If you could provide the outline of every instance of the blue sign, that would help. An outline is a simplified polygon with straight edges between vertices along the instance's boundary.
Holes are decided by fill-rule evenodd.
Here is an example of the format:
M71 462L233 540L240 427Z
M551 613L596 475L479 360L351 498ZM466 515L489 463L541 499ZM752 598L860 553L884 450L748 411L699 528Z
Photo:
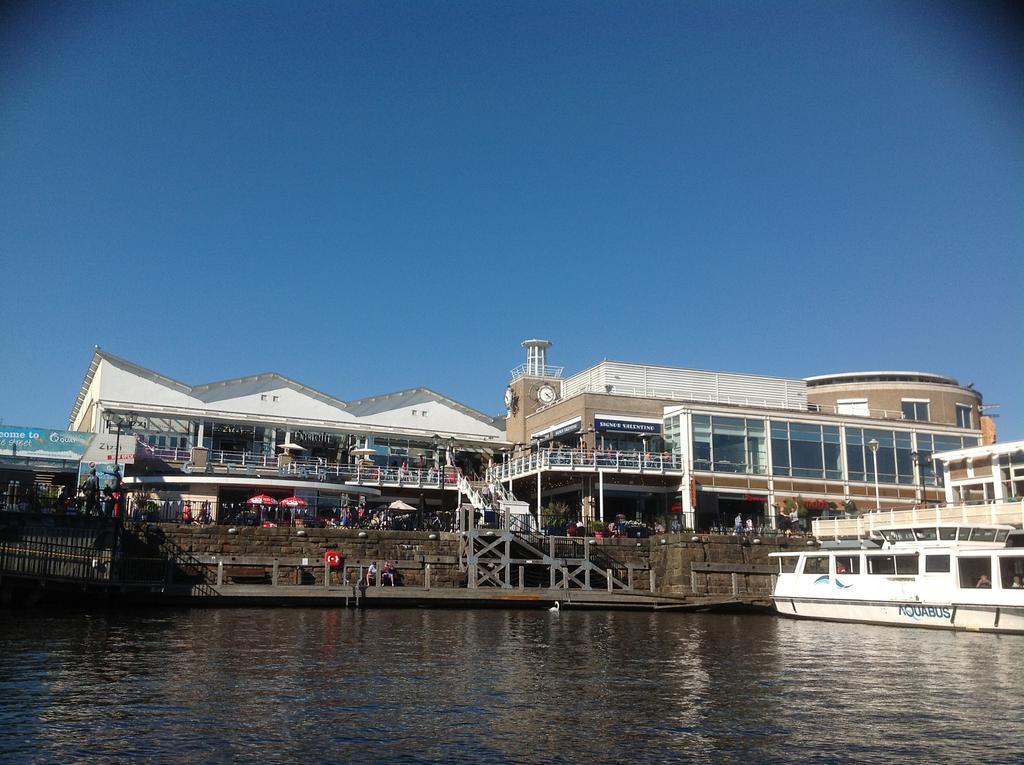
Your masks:
M92 433L13 426L0 426L0 456L52 459L77 461L81 459L93 435Z
M629 432L643 434L656 434L661 433L661 423L641 422L626 420L599 418L595 417L594 424L595 430L600 431Z
M571 424L563 426L554 430L547 436L544 438L555 438L576 432L581 429L581 422L576 422Z

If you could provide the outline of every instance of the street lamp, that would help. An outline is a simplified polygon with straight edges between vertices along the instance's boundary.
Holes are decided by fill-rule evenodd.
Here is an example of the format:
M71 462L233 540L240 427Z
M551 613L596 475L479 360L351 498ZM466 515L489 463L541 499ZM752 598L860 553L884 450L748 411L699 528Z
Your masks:
M925 492L925 482L923 470L925 463L925 453L916 451L912 451L911 456L916 466L917 470L920 488L921 492L920 496L922 505L926 505Z
M119 443L122 431L132 428L137 422L134 416L130 415L120 415L114 420L107 419L107 428L116 428L114 471L118 473L119 447Z
M876 510L880 510L879 487L879 481L877 463L877 453L880 445L877 439L873 438L866 443L872 453L874 474L875 493L876 505Z

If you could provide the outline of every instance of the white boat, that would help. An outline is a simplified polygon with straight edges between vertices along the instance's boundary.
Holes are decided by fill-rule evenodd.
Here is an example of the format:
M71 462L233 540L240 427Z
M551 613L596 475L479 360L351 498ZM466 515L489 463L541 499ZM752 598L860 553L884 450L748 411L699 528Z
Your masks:
M792 553L771 553L778 565L778 574L772 597L778 614L794 617L918 627L1024 634L1024 537L1010 525L950 524L895 525L878 529L878 539L829 543L821 548Z

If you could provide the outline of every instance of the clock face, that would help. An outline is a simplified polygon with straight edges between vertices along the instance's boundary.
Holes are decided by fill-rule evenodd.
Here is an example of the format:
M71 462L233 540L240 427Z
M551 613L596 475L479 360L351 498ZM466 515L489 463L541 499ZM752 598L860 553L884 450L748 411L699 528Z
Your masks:
M544 385L539 388L537 393L539 401L545 404L552 403L556 397L556 393L553 387L548 385Z

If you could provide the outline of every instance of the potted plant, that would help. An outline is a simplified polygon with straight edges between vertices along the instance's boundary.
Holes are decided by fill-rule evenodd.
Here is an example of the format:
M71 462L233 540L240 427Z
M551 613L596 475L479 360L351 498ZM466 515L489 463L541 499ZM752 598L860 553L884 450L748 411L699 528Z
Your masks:
M552 502L543 509L542 516L542 525L545 534L550 536L561 535L565 535L568 519L569 506L563 502Z
M607 526L602 521L596 520L591 522L591 529L595 538L604 538L607 534Z

